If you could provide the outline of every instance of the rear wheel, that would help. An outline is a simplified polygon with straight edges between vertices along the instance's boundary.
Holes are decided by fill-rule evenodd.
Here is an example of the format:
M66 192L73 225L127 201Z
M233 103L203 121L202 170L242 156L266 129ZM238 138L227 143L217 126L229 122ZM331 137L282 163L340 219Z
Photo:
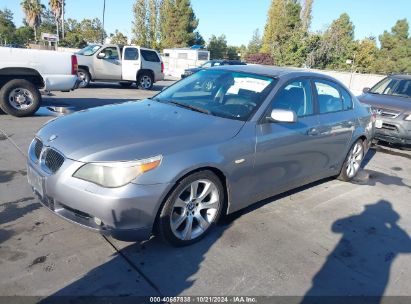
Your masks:
M12 116L21 117L33 115L39 108L41 103L41 95L38 89L35 85L28 81L24 79L16 79L10 81L3 86L0 92L0 107L3 111Z
M217 223L223 209L225 197L224 190L221 182L215 174L209 171L203 171L193 174L183 179L177 186L166 201L161 211L158 223L158 229L163 240L175 246L185 246L196 242L203 238L211 229Z
M153 76L149 73L148 72L144 72L139 75L137 83L139 88L146 90L149 90L153 88L154 82Z
M364 150L364 144L363 140L359 139L354 144L350 150L343 165L342 169L338 178L339 179L343 181L351 181L357 175L360 170L362 161L363 161L365 155Z
M87 70L83 69L78 69L78 70L77 74L80 81L79 86L81 88L85 88L89 86L91 79L90 73Z

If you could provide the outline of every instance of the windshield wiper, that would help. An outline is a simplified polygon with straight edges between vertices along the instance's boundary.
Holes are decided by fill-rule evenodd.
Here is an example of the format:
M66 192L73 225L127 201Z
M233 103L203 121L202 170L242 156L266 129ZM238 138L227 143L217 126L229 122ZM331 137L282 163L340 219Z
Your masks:
M207 115L213 114L210 111L202 108L187 104L178 102L173 100L167 100L167 102L173 104L177 106L191 110L205 114L209 114ZM160 101L159 99L158 101Z

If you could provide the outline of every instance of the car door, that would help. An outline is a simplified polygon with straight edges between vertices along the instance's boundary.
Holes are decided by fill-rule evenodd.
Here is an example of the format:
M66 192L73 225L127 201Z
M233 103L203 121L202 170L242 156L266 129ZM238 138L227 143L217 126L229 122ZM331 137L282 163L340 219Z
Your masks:
M142 49L140 51L142 59L141 60L141 64L143 69L145 69L153 71L155 77L154 81L156 81L161 78L162 69L161 64L161 60L159 55L156 51L152 50Z
M132 81L136 81L137 79L137 74L138 72L141 68L141 59L138 48L134 46L126 46L123 51L122 72L122 79L125 80Z
M94 58L94 62L95 78L101 80L121 80L122 74L122 70L120 58L120 52L118 47L114 46L108 46L103 48L96 54Z
M265 120L257 125L256 135L257 139L256 146L255 173L259 178L259 184L257 188L257 196L266 197L306 183L317 178L319 172L318 168L321 167L325 160L324 154L318 146L318 138L315 131L319 128L319 119L315 107L312 86L309 78L292 80L280 89L274 98L267 112L267 117L272 109L284 109L293 110L297 115L297 122L293 123L275 123Z
M317 136L320 140L318 144L322 151L326 154L327 158L324 169L327 170L338 170L346 156L349 144L353 135L355 128L358 123L353 108L351 96L343 87L332 81L324 79L313 79L314 92L317 100L319 112L319 118L321 127L317 130Z

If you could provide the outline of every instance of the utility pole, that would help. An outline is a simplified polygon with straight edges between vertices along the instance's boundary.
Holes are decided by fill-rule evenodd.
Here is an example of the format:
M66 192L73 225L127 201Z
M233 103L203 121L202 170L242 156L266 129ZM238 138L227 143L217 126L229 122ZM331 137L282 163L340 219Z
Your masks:
M102 26L103 26L102 30L102 34L101 41L102 39L102 44L104 44L104 36L105 20L105 12L106 0L102 0L104 1L103 4L103 17Z
M66 38L65 37L65 27L64 22L65 24L64 17L64 12L65 4L65 0L61 0L62 10L62 39Z

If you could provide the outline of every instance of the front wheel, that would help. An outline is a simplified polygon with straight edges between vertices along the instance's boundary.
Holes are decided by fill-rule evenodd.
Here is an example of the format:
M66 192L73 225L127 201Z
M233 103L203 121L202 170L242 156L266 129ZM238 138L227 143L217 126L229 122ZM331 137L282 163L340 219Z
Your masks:
M176 187L166 201L161 211L158 223L158 229L163 240L175 246L185 246L196 242L203 238L211 229L217 223L223 209L225 198L225 193L220 179L213 173L209 171L201 171L184 178Z
M137 82L138 87L144 90L149 90L153 88L154 82L153 76L149 73L143 73L139 75Z
M28 81L24 79L16 79L8 82L3 86L0 92L0 107L3 111L12 116L21 117L33 115L39 108L42 100L41 95L38 89L35 85Z
M364 142L360 139L359 138L354 144L350 150L343 165L342 169L338 178L339 179L346 182L350 181L355 178L359 171L360 171L361 165L365 155L364 150Z

